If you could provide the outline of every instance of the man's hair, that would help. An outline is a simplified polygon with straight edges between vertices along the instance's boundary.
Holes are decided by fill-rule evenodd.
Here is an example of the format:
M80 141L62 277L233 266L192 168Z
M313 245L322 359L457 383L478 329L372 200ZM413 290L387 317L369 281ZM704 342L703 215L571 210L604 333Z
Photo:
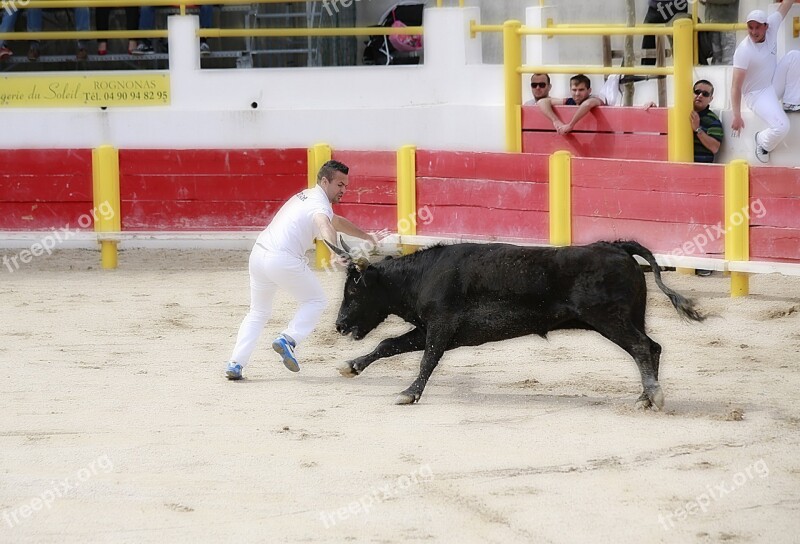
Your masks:
M586 75L582 74L578 74L570 78L570 86L577 86L582 83L586 86L587 90L591 88L591 81Z
M317 178L317 182L321 181L323 177L331 181L336 172L339 172L346 175L349 173L349 167L339 161L331 160L323 164L318 173Z
M704 79L700 79L694 83L693 88L694 88L699 84L703 84L709 86L711 89L711 94L713 97L714 91L714 85L709 81Z
M533 79L533 78L537 76L543 76L546 78L546 82L549 86L551 83L551 82L549 74L545 73L535 73L531 75L531 83Z

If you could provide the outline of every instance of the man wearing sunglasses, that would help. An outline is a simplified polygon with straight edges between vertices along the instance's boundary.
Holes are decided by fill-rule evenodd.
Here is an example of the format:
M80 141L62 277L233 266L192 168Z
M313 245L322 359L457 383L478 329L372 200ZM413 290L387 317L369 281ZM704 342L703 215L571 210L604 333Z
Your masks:
M723 128L718 116L710 110L710 103L713 99L714 89L713 85L707 80L699 80L694 85L694 95L693 110L691 114L691 124L694 135L694 162L713 163L715 156L719 151L723 137Z
M524 106L531 106L536 104L540 100L544 98L549 98L549 94L552 87L549 75L547 74L533 74L530 79L530 83L532 91L533 99L529 100L524 103Z
M731 93L733 116L731 128L736 137L745 125L741 115L741 105L743 97L748 108L767 124L767 128L755 134L755 154L758 161L766 164L769 160L769 153L779 145L789 132L789 122L786 112L800 111L800 51L790 51L777 63L777 41L779 28L791 7L798 0L783 0L777 11L769 16L763 10L754 10L747 16L748 36L738 45L734 54ZM779 102L783 99L783 109Z

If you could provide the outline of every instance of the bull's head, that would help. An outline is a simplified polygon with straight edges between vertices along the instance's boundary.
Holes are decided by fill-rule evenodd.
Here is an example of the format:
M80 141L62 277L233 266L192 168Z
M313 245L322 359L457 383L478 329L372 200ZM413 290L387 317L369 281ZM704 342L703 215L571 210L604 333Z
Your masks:
M366 258L354 259L347 244L340 237L341 249L326 243L330 249L347 263L347 277L345 282L343 299L336 322L336 330L343 335L352 334L354 339L359 340L363 338L380 324L389 315L387 295L379 278L380 272L374 268Z

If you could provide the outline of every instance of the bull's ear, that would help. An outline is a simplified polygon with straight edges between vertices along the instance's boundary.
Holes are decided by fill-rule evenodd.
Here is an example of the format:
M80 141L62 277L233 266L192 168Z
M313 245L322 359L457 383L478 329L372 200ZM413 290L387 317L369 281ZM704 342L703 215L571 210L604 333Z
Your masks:
M362 257L353 261L356 267L359 271L361 273L363 273L370 265L371 264L368 259Z

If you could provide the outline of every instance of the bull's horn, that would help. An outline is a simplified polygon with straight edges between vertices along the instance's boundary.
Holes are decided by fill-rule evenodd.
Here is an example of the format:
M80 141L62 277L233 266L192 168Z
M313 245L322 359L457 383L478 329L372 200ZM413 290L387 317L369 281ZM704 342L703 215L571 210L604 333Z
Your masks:
M352 258L349 252L343 250L336 246L332 245L326 240L324 240L325 243L331 251L347 260L348 262L352 262Z
M340 242L341 246L348 255L352 255L351 249L345 242L342 236L340 234Z

